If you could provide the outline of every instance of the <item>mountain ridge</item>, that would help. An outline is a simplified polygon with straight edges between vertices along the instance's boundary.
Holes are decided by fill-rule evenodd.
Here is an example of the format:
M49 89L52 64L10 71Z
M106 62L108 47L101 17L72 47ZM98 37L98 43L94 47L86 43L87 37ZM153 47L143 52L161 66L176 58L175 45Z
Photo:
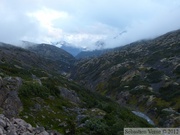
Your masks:
M65 72L69 72L73 66L73 62L74 64L75 60L74 56L73 56L69 53L62 49L53 45L45 44L38 44L31 46L26 49L30 51L31 51L42 57L47 59L51 61L54 61L54 63Z
M92 92L70 79L67 74L62 74L62 72L69 73L69 69L63 68L59 64L64 64L60 58L54 60L51 54L56 54L51 51L49 55L44 56L40 55L34 51L17 47L7 44L3 44L0 48L0 99L0 114L5 114L0 116L0 120L3 122L5 118L8 124L13 124L11 125L5 126L0 123L0 132L11 134L27 133L31 135L35 133L42 134L64 134L68 135L73 134L77 135L82 134L86 135L91 134L97 134L110 135L123 134L123 129L125 125L131 127L153 127L147 121L134 115L131 111L124 107L122 107L112 100L101 95ZM17 123L8 120L14 117ZM10 128L14 126L18 126L18 128ZM28 125L28 127L24 127L24 125ZM45 51L47 49L45 44ZM64 59L69 57L63 57Z
M163 115L163 109L171 108L175 108L175 113L180 109L178 97L180 97L180 91L179 85L180 81L179 77L180 49L180 30L175 30L177 31L173 31L151 40L144 40L132 43L115 49L115 50L95 58L81 60L76 63L76 67L77 69L75 74L72 74L72 77L83 85L92 90L92 91L96 91L117 101L119 104L127 106L133 106L148 114L159 126L167 126L168 121L173 121L170 126L176 125L178 116L177 114L171 120L168 115ZM163 118L165 122L162 124ZM155 107L158 110L154 110Z
M68 53L51 45L41 44L29 49L25 49L7 44L1 42L0 51L0 113L6 115L0 118L2 120L13 117L24 120L36 128L32 128L27 132L31 134L37 132L32 129L41 129L43 133L62 134L84 134L123 135L123 127L179 127L180 107L180 64L180 29L166 34L151 40L144 40L132 43L115 49L98 57L78 60ZM132 112L139 114L142 112L151 118L155 125L150 124L145 120L136 116ZM19 133L19 130L7 130L4 126L0 127L3 132ZM57 130L52 132L48 130Z

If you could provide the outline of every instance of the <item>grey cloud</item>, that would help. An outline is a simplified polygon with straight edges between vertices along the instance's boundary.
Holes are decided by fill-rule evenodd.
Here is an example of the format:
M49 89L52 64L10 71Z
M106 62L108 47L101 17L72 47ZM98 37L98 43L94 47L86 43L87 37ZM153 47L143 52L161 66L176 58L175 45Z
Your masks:
M36 23L31 22L31 20L28 20L30 19L22 15L12 15L14 16L8 15L3 15L3 21L0 21L0 31L1 29L0 36L0 41L6 42L9 43L13 43L17 41L18 40L19 40L26 35L26 36L30 35L28 36L36 35L37 31L37 27L38 27ZM2 16L1 17L2 19Z
M180 28L180 0L112 0L52 0L18 0L14 1L10 0L0 0L0 17L3 18L0 22L0 41L7 42L12 42L23 39L32 41L33 42L40 42L49 41L53 42L59 40L66 40L77 45L82 46L89 46L92 50L94 47L95 40L106 40L106 48L122 45L138 40L146 38L152 38L172 30ZM34 13L44 8L49 8L61 12L66 12L70 17L63 19L62 18L54 20L52 27L55 31L62 30L59 37L54 37L48 33L48 30L43 28L37 20L31 17L27 16L27 13ZM124 30L128 31L115 40L112 38L117 35Z
M22 38L26 36L30 36L34 35L35 36L38 30L38 24L32 20L27 16L26 15L26 11L30 10L32 8L26 5L28 1L25 2L20 0L14 1L7 1L3 0L5 1L1 1L0 6L0 19L1 17L0 26L0 40L1 42L12 43L14 44L15 43L22 39Z

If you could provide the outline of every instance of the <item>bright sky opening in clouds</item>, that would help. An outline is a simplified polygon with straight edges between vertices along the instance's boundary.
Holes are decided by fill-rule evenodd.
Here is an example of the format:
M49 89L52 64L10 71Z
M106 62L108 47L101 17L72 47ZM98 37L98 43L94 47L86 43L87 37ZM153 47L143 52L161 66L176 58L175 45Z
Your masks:
M26 14L30 16L30 17L34 17L34 19L37 19L42 26L46 28L54 27L53 26L53 21L57 19L62 19L62 20L67 18L68 16L67 12L59 11L54 10L46 8L43 8L38 11Z
M20 40L25 40L33 42L41 43L43 42L48 43L60 41L66 41L75 45L75 46L86 47L94 50L96 41L100 40L106 42L106 48L124 45L137 40L153 38L169 31L175 30L180 28L180 0L0 0L0 15L1 19L0 24L0 42L15 43ZM119 34L124 31L127 31L122 34Z

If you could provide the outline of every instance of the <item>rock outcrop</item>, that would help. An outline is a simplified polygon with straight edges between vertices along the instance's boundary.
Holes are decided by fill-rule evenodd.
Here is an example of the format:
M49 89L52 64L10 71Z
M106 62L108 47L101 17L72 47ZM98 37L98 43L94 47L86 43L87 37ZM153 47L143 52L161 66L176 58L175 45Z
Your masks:
M65 98L66 99L70 100L71 102L79 104L80 102L80 100L77 93L76 92L72 90L68 90L67 88L63 88L61 87L59 88L61 96Z
M17 118L17 117L19 113L22 108L22 104L20 99L18 96L18 91L21 85L22 85L22 81L21 78L17 77L6 77L4 78L0 77L0 109L2 114L0 114L0 135L42 135L61 135L57 132L53 131L45 131L44 127L37 127L35 128L31 126L31 124L26 123L23 119Z
M172 112L168 112L160 111L168 107L174 108L175 111L178 111L179 107L180 98L180 64L180 30L176 30L163 35L154 39L150 40L145 40L134 42L130 44L120 47L116 48L112 51L101 56L88 59L84 59L77 61L76 66L76 71L71 73L72 78L87 88L93 91L99 92L101 94L116 100L119 104L139 109L143 112L152 112L148 114L155 120L157 125L167 127L179 127L178 123L171 119L175 119L180 115L175 116L171 116ZM170 124L165 124L164 119L167 119L167 123L172 123Z
M18 96L18 92L20 85L21 87L22 82L21 78L16 77L12 78L14 77L9 77L1 78L0 76L0 106L2 109L5 116L9 118L15 117L17 116L19 112L22 107L22 104Z
M1 114L0 115L0 135L60 135L60 134L54 131L47 131L43 128L45 127L32 127L32 125L28 123L27 124L24 120L17 118L8 119L8 118Z

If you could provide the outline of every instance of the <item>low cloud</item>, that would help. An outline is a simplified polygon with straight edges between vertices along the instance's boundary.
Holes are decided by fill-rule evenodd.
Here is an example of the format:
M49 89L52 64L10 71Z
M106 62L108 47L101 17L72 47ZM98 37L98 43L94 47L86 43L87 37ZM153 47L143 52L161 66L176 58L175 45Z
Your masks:
M179 29L180 27L180 0L125 0L89 0L83 1L85 0L54 0L53 2L49 0L18 0L14 1L10 0L0 0L0 17L2 18L0 22L0 42L15 43L20 40L25 40L39 43L43 42L48 43L64 40L76 46L85 47L92 49L96 48L95 42L99 40L106 42L105 48L109 48L123 45L137 40L153 38L172 30ZM121 35L120 33L124 31L127 31Z
M120 35L115 39L111 37L108 38L104 41L108 43L107 44L106 47L108 48L124 45L138 40L147 39L151 39L166 33L180 28L180 8L175 9L175 8L171 10L167 10L160 12L162 13L158 13L152 18L141 20L137 20L133 22L123 30L127 31L121 35Z

